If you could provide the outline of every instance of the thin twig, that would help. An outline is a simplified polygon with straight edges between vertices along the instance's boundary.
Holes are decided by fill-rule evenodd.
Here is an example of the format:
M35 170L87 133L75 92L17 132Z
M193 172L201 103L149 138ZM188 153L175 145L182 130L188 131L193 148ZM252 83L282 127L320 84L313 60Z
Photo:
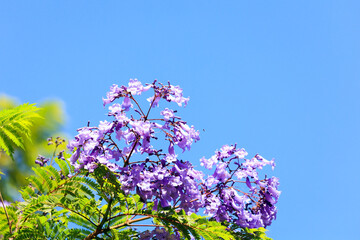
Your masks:
M12 235L12 231L11 226L12 225L10 220L8 214L3 198L1 192L0 193L0 199L2 203L3 208L5 212L9 226L10 235L11 233Z
M149 114L154 102L155 102L155 101L157 97L155 92L154 97L151 103L147 113L145 117L145 121L146 121L149 115ZM159 97L161 97L160 95Z
M56 151L58 147L58 145L56 145L54 150L52 158L50 164L52 166L53 161L55 157Z
M130 225L129 226L146 227L165 227L163 225L159 225L149 224L132 224Z
M131 93L130 95L130 99L132 99L136 104L143 115L144 118L145 116L145 115L140 106L133 96L132 95Z
M126 167L129 163L130 158L132 154L140 140L140 137L138 136L134 143L134 144L127 158L125 164L124 162L124 167Z

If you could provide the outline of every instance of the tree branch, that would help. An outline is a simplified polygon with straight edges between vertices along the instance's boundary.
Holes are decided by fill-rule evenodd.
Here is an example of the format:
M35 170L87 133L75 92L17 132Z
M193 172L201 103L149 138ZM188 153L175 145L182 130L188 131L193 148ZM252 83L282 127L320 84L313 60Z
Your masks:
M0 193L0 199L4 210L6 215L9 226L9 231L11 235L12 233L12 228L11 230L12 224L12 223L9 218L8 213L6 209L6 206L5 206L3 198L1 192Z

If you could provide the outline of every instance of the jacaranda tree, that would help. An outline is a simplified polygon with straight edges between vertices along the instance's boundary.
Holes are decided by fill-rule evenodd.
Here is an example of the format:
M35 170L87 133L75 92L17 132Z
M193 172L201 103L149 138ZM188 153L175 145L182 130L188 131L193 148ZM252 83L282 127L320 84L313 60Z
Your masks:
M108 115L112 120L102 120L98 126L86 126L78 129L78 135L68 143L69 153L60 152L50 159L39 157L35 162L40 166L33 168L34 174L28 178L29 185L21 190L23 201L6 204L2 201L3 206L0 211L0 234L6 239L223 239L269 239L265 234L265 229L276 217L276 205L280 193L278 189L279 182L276 177L260 177L258 170L268 165L274 169L275 163L265 159L258 154L251 158L247 158L247 152L235 144L222 146L212 157L200 159L200 164L213 174L205 174L199 170L194 169L192 163L179 157L179 153L191 150L191 145L200 139L198 131L177 115L177 111L167 108L160 110L153 110L164 100L185 107L189 99L184 97L180 87L156 82L144 85L136 79L131 79L128 86L113 85L103 100L104 106L110 105ZM136 97L147 91L152 94L145 105ZM64 143L62 139L50 139L49 143L57 147Z

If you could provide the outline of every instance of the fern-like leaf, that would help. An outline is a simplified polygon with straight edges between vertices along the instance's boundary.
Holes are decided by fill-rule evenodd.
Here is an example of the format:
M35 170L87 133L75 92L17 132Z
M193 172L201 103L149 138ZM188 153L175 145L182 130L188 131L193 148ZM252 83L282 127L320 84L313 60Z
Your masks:
M24 139L26 138L30 140L30 127L32 126L34 119L42 117L36 112L40 109L33 104L29 104L27 103L11 109L7 109L0 111L0 148L8 155L13 159L13 154L16 146L24 149Z

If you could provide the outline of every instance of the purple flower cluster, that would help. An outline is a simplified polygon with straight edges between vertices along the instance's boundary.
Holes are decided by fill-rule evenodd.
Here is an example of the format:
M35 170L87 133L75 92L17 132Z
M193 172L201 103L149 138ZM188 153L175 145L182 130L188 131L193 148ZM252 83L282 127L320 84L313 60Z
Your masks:
M103 99L104 105L110 103L119 98L124 98L122 104L115 103L109 107L109 116L115 117L112 122L102 121L98 127L85 127L78 129L78 135L70 142L68 146L70 150L76 149L70 160L77 169L86 169L92 172L97 166L97 164L104 164L112 170L119 170L120 165L109 162L112 158L118 161L122 158L126 167L130 163L130 157L136 153L154 155L169 162L175 162L176 158L174 150L174 145L176 145L184 151L189 150L192 143L199 140L199 132L195 130L193 126L189 126L178 117L174 116L174 111L166 108L161 114L165 117L160 122L149 119L150 108L158 104L158 99L162 98L182 105L187 103L188 99L183 97L181 89L177 86L157 84L155 81L145 87L137 80L130 79L129 87L113 85L107 94L107 98ZM139 95L143 92L147 91L154 88L154 95L147 113L147 115L140 107L132 95ZM159 139L154 133L162 133L169 142L169 153L164 155L159 152L163 151L155 148L151 144L152 140ZM141 115L140 119L134 119L132 115L128 118L127 113L135 105L139 107L133 110ZM112 138L113 132L118 142Z
M139 235L139 239L142 240L150 240L154 239L161 240L176 240L180 239L179 234L174 234L170 235L170 233L165 230L167 229L157 227L151 231L148 230L143 232Z
M225 221L232 222L242 227L256 228L261 227L265 227L271 224L272 220L276 218L276 214L277 210L275 204L277 203L280 193L277 189L279 184L277 178L273 177L269 179L267 178L260 180L258 176L258 169L262 169L264 166L269 165L275 167L274 161L269 161L258 155L250 159L245 159L247 153L243 148L239 149L234 146L225 145L211 157L209 159L203 158L200 160L202 165L209 169L215 166L215 172L207 178L204 183L203 190L205 213L213 217L218 221Z
M126 193L137 193L143 201L150 201L155 203L155 207L175 207L189 213L197 212L203 208L204 212L218 221L228 221L243 227L255 228L268 226L276 216L276 203L280 193L277 189L279 184L277 178L258 179L258 170L268 165L274 167L274 161L269 161L258 155L250 159L245 159L247 152L234 146L225 145L209 159L204 158L200 160L202 166L208 169L215 168L214 173L205 179L203 173L194 169L190 162L178 159L176 152L176 146L183 151L190 150L192 144L199 140L199 132L176 115L176 111L166 108L160 112L160 117L151 118L150 114L152 107L159 106L160 99L186 106L189 98L184 98L181 87L168 84L164 85L155 81L153 83L144 85L136 79L130 79L128 86L113 85L103 101L104 106L110 103L108 115L114 119L110 122L102 120L97 127L85 127L78 129L78 135L69 143L68 147L73 153L70 160L77 170L85 169L92 173L99 165L105 165L119 177L122 189ZM150 90L153 89L153 95L147 99L150 105L144 110L134 97ZM161 137L167 142L165 150L154 146ZM122 99L121 103L112 103L118 99ZM153 234L162 229L155 229ZM140 115L137 119L132 116Z
M39 154L35 161L35 163L42 167L49 161L49 158L45 158L44 156L40 155Z
M150 200L155 202L155 208L160 204L162 208L175 206L188 212L197 212L202 206L201 201L192 201L195 199L201 199L201 192L199 189L199 184L202 180L203 172L196 171L189 162L185 162L178 160L172 164L168 163L162 159L160 162L150 162L139 164L132 164L123 168L119 172L119 177L123 190L127 193L136 190L136 193L145 201Z

